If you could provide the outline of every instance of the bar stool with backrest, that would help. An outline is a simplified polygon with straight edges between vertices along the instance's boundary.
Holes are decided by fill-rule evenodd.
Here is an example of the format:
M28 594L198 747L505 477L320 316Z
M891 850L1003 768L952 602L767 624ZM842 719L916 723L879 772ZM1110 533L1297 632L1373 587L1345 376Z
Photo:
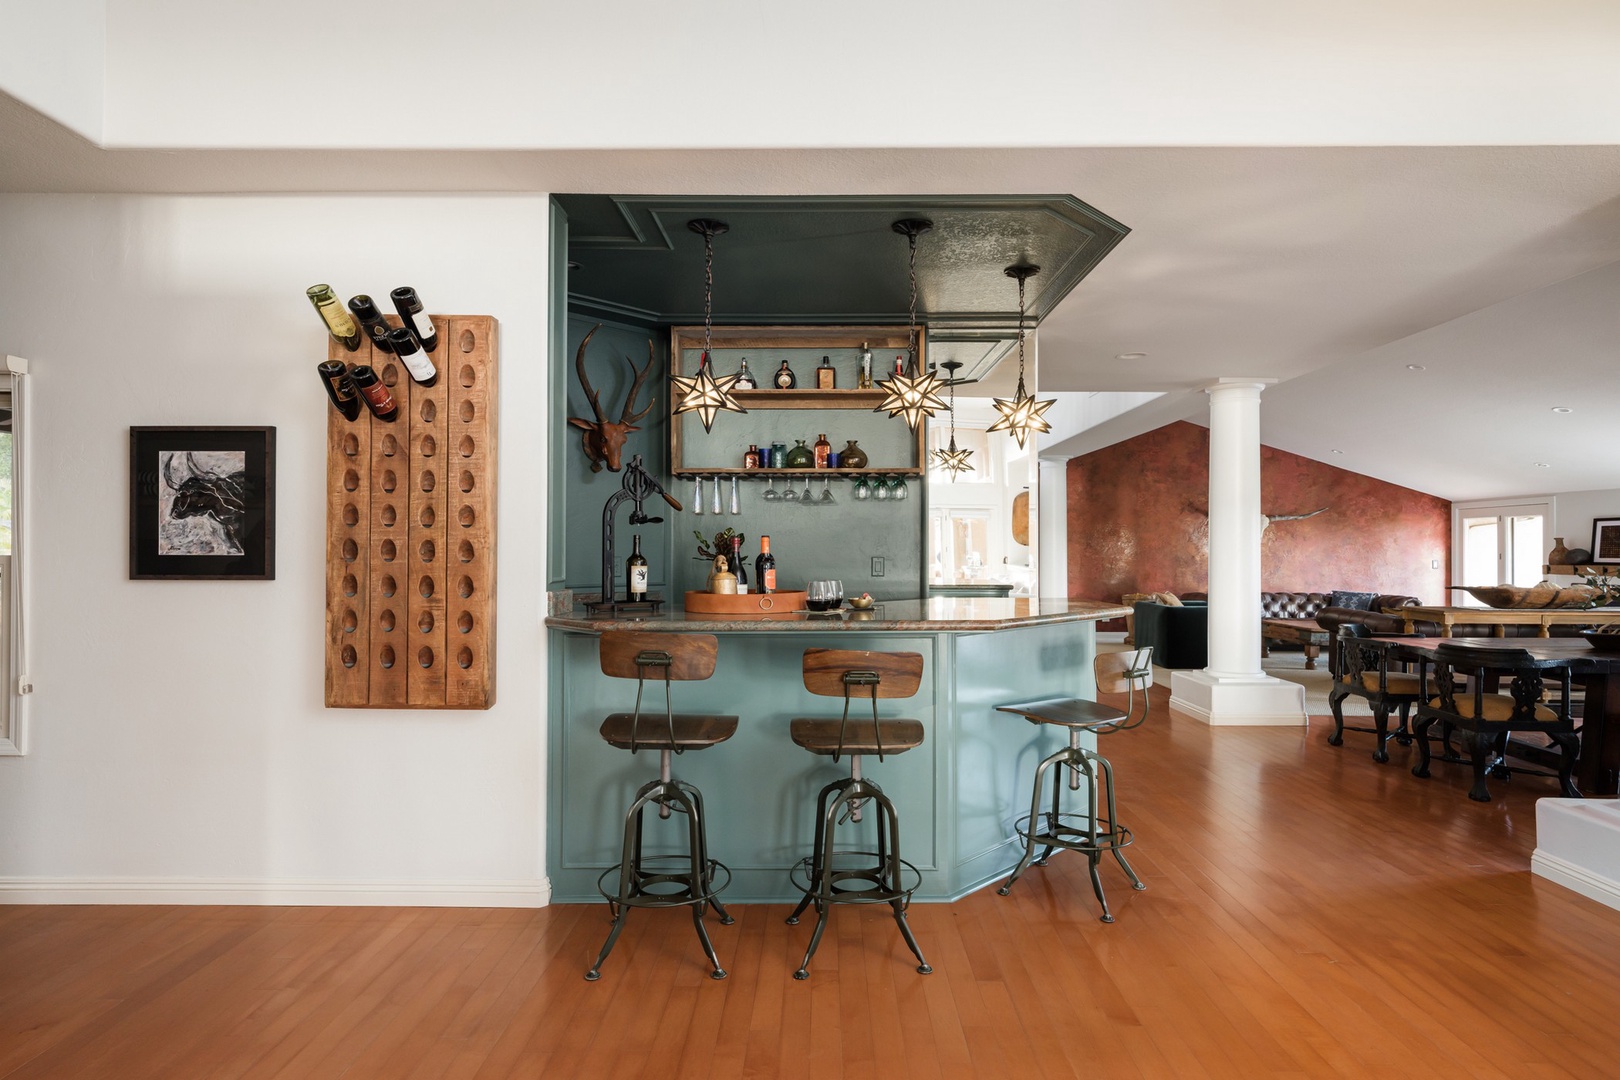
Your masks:
M1432 680L1426 667L1415 727L1420 749L1420 762L1411 770L1416 777L1428 778L1431 758L1427 734L1434 723L1442 723L1471 734L1470 751L1474 780L1468 798L1485 803L1492 800L1486 780L1487 771L1507 780L1512 774L1503 761L1509 732L1535 732L1543 734L1561 751L1557 774L1520 770L1531 775L1557 775L1563 797L1581 798L1571 778L1580 747L1571 700L1572 672L1565 660L1538 659L1524 649L1481 649L1447 641L1435 647ZM1486 692L1486 683L1510 676L1507 693ZM1463 677L1469 679L1471 688L1458 684Z
M707 680L716 666L717 640L713 635L610 631L601 634L600 665L605 676L638 680L634 712L609 714L600 727L601 737L612 746L632 752L655 750L659 755L659 776L640 787L625 817L621 862L603 873L597 887L608 902L614 919L610 934L585 979L594 981L622 931L630 909L690 906L697 934L716 980L726 978L702 919L706 908L712 907L724 925L734 922L717 898L731 879L728 868L708 856L703 799L697 788L672 776L672 758L687 751L705 749L731 738L738 728L738 716L673 713L670 685L673 681ZM686 852L666 855L646 855L643 850L645 811L655 807L662 819L679 813L686 816ZM642 713L642 698L647 680L665 683L665 710Z
M1375 762L1388 762L1387 742L1392 736L1402 745L1411 745L1412 736L1409 726L1410 709L1421 699L1420 674L1402 669L1408 662L1399 641L1373 640L1367 627L1356 622L1339 625L1335 647L1338 651L1333 686L1329 694L1329 702L1336 728L1326 741L1333 746L1342 746L1344 730L1376 734L1377 744L1372 756ZM1366 699L1374 714L1375 728L1346 726L1343 715L1343 700L1351 694ZM1388 726L1391 711L1398 711L1398 726L1392 734ZM1380 635L1386 637L1418 637L1414 635Z
M793 870L793 883L804 891L801 900L786 921L792 926L813 902L819 918L796 979L808 979L808 966L822 939L833 903L888 903L905 942L918 961L918 973L932 973L907 922L907 909L921 876L900 854L898 817L892 802L877 784L862 774L862 756L876 754L879 760L923 745L923 725L915 719L879 717L878 698L911 698L919 689L924 662L920 653L806 649L803 659L803 684L812 694L844 698L842 718L793 718L789 730L793 742L812 753L833 758L850 757L850 775L823 787L819 794L812 853ZM838 828L860 823L870 809L876 831L875 852L838 848ZM871 718L850 715L851 705L871 702Z
M1099 693L1128 693L1125 711L1089 699L1055 698L997 707L999 711L1021 715L1031 723L1067 728L1069 744L1043 760L1036 768L1029 816L1016 821L1014 828L1026 843L1023 855L998 891L1003 897L1031 863L1044 866L1056 848L1085 853L1093 889L1103 911L1101 922L1113 923L1097 866L1104 852L1112 853L1136 891L1145 888L1121 850L1133 842L1133 833L1117 819L1113 765L1095 751L1080 745L1084 732L1106 735L1137 728L1146 720L1149 707L1147 689L1153 685L1152 647L1098 655L1092 665ZM1087 797L1085 813L1063 811L1062 782L1054 782L1050 810L1041 810L1047 773L1055 768L1068 770L1070 791L1079 791L1083 776ZM1141 716L1135 716L1135 699L1139 691L1142 699ZM1100 787L1107 813L1099 813Z

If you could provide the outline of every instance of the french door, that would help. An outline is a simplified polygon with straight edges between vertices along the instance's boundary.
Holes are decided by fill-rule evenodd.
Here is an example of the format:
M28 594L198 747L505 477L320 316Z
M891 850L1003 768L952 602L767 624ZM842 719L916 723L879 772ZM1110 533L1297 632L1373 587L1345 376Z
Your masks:
M1493 506L1475 506L1456 509L1454 521L1455 566L1461 569L1455 576L1455 584L1474 586L1505 584L1531 586L1542 580L1544 558L1551 542L1547 535L1552 509L1546 502ZM1484 606L1466 593L1452 593L1452 603L1461 606Z

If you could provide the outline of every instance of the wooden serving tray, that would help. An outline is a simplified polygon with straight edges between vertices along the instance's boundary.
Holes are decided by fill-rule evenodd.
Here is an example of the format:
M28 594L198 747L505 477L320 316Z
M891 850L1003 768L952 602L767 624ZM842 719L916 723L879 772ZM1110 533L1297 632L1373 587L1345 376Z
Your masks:
M702 591L689 591L685 593L684 605L687 613L733 615L783 614L791 613L804 609L807 601L807 592L800 590L780 590L770 594L751 592L744 594L715 594Z

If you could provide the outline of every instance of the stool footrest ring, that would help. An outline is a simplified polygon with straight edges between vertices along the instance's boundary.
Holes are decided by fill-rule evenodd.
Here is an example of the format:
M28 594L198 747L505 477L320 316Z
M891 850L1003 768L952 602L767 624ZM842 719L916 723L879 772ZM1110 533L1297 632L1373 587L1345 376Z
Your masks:
M610 891L607 882L613 878L615 889L623 864L614 864L600 875L597 884L598 892L612 904L649 909L691 906L707 903L720 895L730 884L732 871L724 864L712 859L707 861L705 871L706 886L691 881L691 857L684 854L643 856L640 861L642 871L634 877L631 894L622 896ZM681 890L669 892L649 892L648 887L668 884L680 885ZM655 869L661 866L672 867L670 872L646 872L649 867ZM674 867L684 867L684 871L675 871Z
M1059 814L1055 822L1051 813L1041 813L1041 832L1034 831L1029 814L1019 818L1013 825L1019 837L1038 846L1093 853L1115 850L1129 846L1134 842L1134 835L1127 826L1100 817L1095 820L1098 826L1094 842L1089 827L1081 828L1069 822L1090 822L1088 815L1076 813Z
M881 860L877 851L839 850L833 853L835 862L840 857L858 857L870 861L860 865L844 867L835 866L822 874L824 888L820 894L815 891L815 856L806 856L790 869L790 879L795 888L808 895L833 903L878 903L891 904L897 900L903 901L903 906L909 906L913 894L921 883L921 873L910 861L890 856L898 863L901 889L884 888ZM845 881L862 882L869 887L844 887L840 883Z

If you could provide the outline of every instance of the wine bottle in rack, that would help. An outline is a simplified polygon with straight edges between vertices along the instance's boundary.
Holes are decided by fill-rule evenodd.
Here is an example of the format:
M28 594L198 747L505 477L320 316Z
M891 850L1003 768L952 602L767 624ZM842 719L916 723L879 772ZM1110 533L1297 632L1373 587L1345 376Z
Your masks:
M369 295L360 294L350 298L348 308L360 325L365 334L379 351L390 354L394 351L388 339L391 328Z
M328 284L317 284L308 288L305 293L325 324L331 336L350 351L358 350L362 340L360 329L339 301Z
M392 422L398 415L398 405L388 386L384 383L372 368L366 365L356 365L349 372L351 380L369 409L377 418L386 422Z
M419 347L416 338L410 330L403 328L394 328L389 331L387 338L390 348L397 356L413 380L424 387L433 387L437 383L438 372L430 356Z
M350 378L347 365L341 361L324 361L317 366L332 405L348 420L353 421L358 418L362 406L358 393Z
M739 594L746 594L748 590L748 577L746 569L746 561L742 549L744 539L740 536L733 536L731 546L730 561L737 579L737 590Z
M760 538L760 552L755 561L755 576L758 592L766 594L775 593L777 586L776 560L770 549L770 537L763 534Z
M633 549L627 561L627 593L629 602L639 602L646 601L648 592L649 570L648 562L641 552L641 538L639 533L633 535Z
M438 343L437 332L425 310L413 287L399 287L392 290L390 295L396 310L404 324L413 330L423 349L430 353L436 350Z

